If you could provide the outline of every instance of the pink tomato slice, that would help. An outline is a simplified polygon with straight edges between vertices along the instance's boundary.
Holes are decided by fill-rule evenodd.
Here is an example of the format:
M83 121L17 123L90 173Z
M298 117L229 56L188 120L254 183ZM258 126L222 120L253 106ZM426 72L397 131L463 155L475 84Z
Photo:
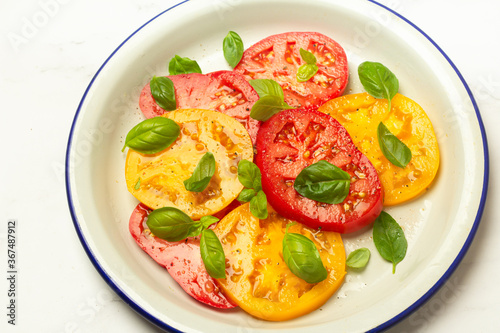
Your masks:
M147 206L139 203L134 210L130 218L129 225L129 231L139 246L160 265L165 267L175 281L191 296L195 299L205 304L222 309L230 309L236 306L231 302L222 294L214 280L206 271L200 255L200 251L199 238L188 238L187 240L179 242L168 242L152 235L144 221L151 211Z

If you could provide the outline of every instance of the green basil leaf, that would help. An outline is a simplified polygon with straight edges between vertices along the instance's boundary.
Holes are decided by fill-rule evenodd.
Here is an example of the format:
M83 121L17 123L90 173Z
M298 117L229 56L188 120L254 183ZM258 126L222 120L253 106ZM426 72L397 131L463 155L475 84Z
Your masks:
M362 268L366 266L369 260L370 256L370 250L366 248L359 248L349 254L346 261L346 265L349 267L354 268Z
M301 47L300 52L301 58L306 62L298 68L297 75L296 74L298 82L303 82L307 81L311 78L316 74L318 70L318 66L316 64L317 60L313 53L310 52L302 48Z
M244 48L243 42L240 36L236 32L230 31L229 32L223 41L223 50L224 56L228 63L233 69L238 64L241 59L243 54Z
M324 160L321 160L316 163L310 165L302 170L296 178L294 182L294 188L298 193L307 198L320 202L331 204L338 204L344 201L349 194L350 182L351 178L349 174L336 166Z
M312 78L316 73L317 73L318 69L317 65L313 64L304 64L299 67L297 73L297 81L300 82L305 82Z
M202 73L201 69L197 62L186 57L182 57L175 55L171 60L168 67L170 75L187 74L192 73Z
M288 229L292 224L288 224L285 233L283 240L283 258L286 264L293 274L311 284L320 282L324 280L328 277L328 273L322 262L321 258L314 242L305 236L297 233L288 233Z
M209 216L205 216L201 217L200 221L199 221L202 227L205 229L212 225L213 224L219 221L220 220L216 217L208 215Z
M221 244L217 236L212 229L206 229L201 233L200 248L201 256L206 269L209 275L214 278L226 278L225 267L225 255Z
M268 217L267 202L267 198L265 194L261 189L253 198L251 198L249 206L251 214L260 219L265 219Z
M286 109L293 109L284 100L284 94L282 88L276 81L269 79L258 79L254 80L250 80L249 82L259 95L259 99L252 107L250 114L251 118L261 121L265 121L275 114Z
M238 178L240 182L246 189L243 190L238 197L238 201L242 202L246 202L250 201L250 212L256 217L260 219L266 219L268 215L267 206L267 198L265 194L262 190L261 179L261 173L258 167L253 163L247 160L241 160L238 165Z
M384 259L393 263L393 274L395 273L396 265L404 259L407 249L407 242L403 230L395 220L386 212L382 211L378 218L375 220L373 228L373 241L379 253Z
M194 221L186 214L177 208L171 207L164 207L152 211L149 215L146 222L148 227L155 236L168 241L173 242L184 240L185 238L198 236L201 231L199 228L200 224L198 221Z
M243 186L247 188L254 189L257 193L261 188L261 173L258 167L252 162L242 159L238 164L238 169L237 171L238 175L238 179Z
M203 216L199 221L195 222L189 231L186 238L189 237L195 237L199 236L202 232L204 230L211 226L213 224L219 221L219 219L213 216Z
M237 199L238 201L242 203L249 202L252 198L256 196L257 192L253 189L245 188L240 193Z
M267 95L258 99L254 104L251 109L250 116L254 119L261 121L266 121L270 118L275 114L283 110L289 109L293 109L293 107L289 106L281 97L273 95Z
M358 74L362 85L369 94L376 98L384 98L388 100L388 109L390 112L392 98L398 93L399 87L399 82L396 76L386 67L380 63L376 62L370 62L366 61L359 65L358 70Z
M405 168L412 159L412 154L410 149L392 133L389 130L381 121L377 129L377 135L380 148L386 158L393 164L401 168Z
M390 102L397 93L399 89L399 82L396 76L386 67L380 63L376 62L370 62L366 61L359 65L358 72L361 83L366 91L375 98L384 98L388 100L390 106Z
M127 146L134 150L144 154L155 154L167 148L176 140L180 133L180 127L173 120L162 117L154 117L143 121L130 130L126 137L124 146L123 146L122 151L124 151Z
M256 79L252 80L248 80L250 84L258 94L260 98L264 97L268 95L281 97L281 99L284 99L284 95L283 91L281 87L276 81L269 79Z
M201 192L206 189L211 179L215 172L216 166L214 155L210 152L206 152L200 160L194 170L192 176L188 179L184 180L184 185L187 190L193 192Z
M261 178L261 174L259 169L258 175L253 181L253 189L257 192L261 191L262 189Z
M139 177L134 187L134 190L139 190L140 188L141 182L141 178Z
M158 77L154 76L150 82L150 87L152 95L156 103L164 110L171 111L176 109L176 102L174 84L169 78L165 77Z
M299 50L301 57L306 63L307 64L313 65L316 64L317 60L313 53L302 48Z

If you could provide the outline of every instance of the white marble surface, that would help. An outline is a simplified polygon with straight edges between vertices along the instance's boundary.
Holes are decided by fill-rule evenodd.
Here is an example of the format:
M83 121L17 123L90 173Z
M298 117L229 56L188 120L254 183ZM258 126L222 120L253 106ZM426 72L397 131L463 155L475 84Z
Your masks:
M87 257L74 230L67 204L64 180L64 158L70 126L82 95L93 75L113 50L133 31L148 20L178 1L140 0L86 0L27 0L23 1L2 1L0 9L0 99L3 103L0 130L4 153L0 167L2 178L0 189L0 309L0 332L160 332L131 309L105 284ZM412 21L438 43L460 70L474 93L486 127L489 143L491 173L488 199L481 224L471 248L456 271L446 283L423 307L390 329L391 332L500 332L500 285L497 278L500 274L500 213L494 206L500 202L498 167L500 160L500 73L499 59L500 2L492 0L465 1L393 0L382 2ZM7 325L7 288L6 274L7 220L18 219L18 245L17 326ZM236 5L240 0L227 0Z

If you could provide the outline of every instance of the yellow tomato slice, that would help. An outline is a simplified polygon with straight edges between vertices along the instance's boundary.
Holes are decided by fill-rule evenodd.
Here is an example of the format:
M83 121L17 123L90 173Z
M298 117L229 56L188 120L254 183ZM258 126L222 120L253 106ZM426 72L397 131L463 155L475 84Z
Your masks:
M153 209L169 206L175 207L183 211L195 220L207 215L214 214L230 204L238 195L243 188L237 178L237 165L241 159L253 160L253 146L248 133L242 124L235 119L219 112L206 110L192 109L184 109L166 113L165 116L175 121L181 127L181 133L175 142L169 147L160 153L149 155L142 154L130 149L127 156L125 169L127 186L128 190L141 202ZM190 192L185 189L183 181L191 177L193 171L202 157L206 152L210 152L214 155L216 162L216 171L205 191L200 192Z
M272 321L280 321L292 319L306 314L318 308L326 302L341 285L345 274L345 252L342 240L338 233L330 232L322 232L308 228L301 224L297 224L289 228L289 232L302 234L314 241L319 251L323 263L328 272L327 280L314 284L309 284L292 273L283 260L282 245L286 225L293 222L280 216L268 205L269 215L267 219L261 221L252 215L248 203L235 209L219 222L214 230L221 241L226 257L226 278L217 280L224 293L228 297L249 314L262 319Z
M384 189L384 205L395 205L409 200L417 196L427 189L437 174L440 158L438 145L432 124L425 112L416 102L398 93L392 100L389 113L387 100L373 98L367 93L360 94L346 95L329 101L320 107L319 111L329 114L340 122L347 130L358 149L367 156L377 170ZM377 128L381 120L390 131L410 148L412 155L410 163L404 168L399 168L388 161L382 153L377 138Z

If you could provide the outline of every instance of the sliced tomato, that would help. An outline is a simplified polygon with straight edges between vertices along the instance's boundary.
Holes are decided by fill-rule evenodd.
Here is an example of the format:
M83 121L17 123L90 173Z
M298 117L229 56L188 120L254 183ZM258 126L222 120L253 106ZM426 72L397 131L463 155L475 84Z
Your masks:
M379 178L375 169L368 159L355 146L346 130L335 119L328 115L314 110L296 109L283 111L275 115L262 125L257 138L257 148L256 163L262 172L262 186L270 204L281 215L314 228L342 233L352 232L358 230L374 221L382 209L383 192ZM321 203L301 196L293 187L295 178L304 168L321 160L326 160L352 175L348 197L341 204L331 204Z
M201 258L200 251L199 238L190 238L185 241L177 242L168 242L152 235L147 226L144 219L150 214L151 210L141 203L134 210L130 218L129 225L129 230L138 245L161 266L165 267L175 281L192 297L201 302L217 308L226 309L233 308L236 306L222 294L214 279L208 275Z
M299 107L314 105L319 105L332 98L340 96L343 92L348 82L348 66L346 54L341 46L331 38L316 32L289 32L270 36L260 41L246 50L239 64L235 67L235 71L242 74L248 79L272 79L279 83L283 89L286 101L290 106ZM317 60L318 71L312 78L305 82L297 82L297 69L305 63L300 56L301 48L313 53Z
M439 149L437 139L430 120L421 106L411 99L400 94L396 94L391 102L391 108L389 112L387 100L374 98L367 93L345 95L327 102L317 110L328 114L337 119L350 133L356 146L368 157L378 172L384 189L384 205L388 206L402 203L412 199L426 191L435 178L439 167ZM412 158L407 167L401 168L394 165L383 155L377 137L377 128L380 122L384 122L388 129L408 146L412 153Z
M242 184L238 182L237 167L241 159L253 160L253 147L250 136L243 126L235 119L227 115L215 111L196 109L183 109L170 112L164 116L176 122L181 128L179 136L173 144L163 151L156 154L143 154L130 149L127 155L125 167L125 176L128 190L141 202L153 209L170 206L176 207L189 215L192 219L197 220L203 216L215 214L229 205L236 199L243 188ZM216 163L216 170L207 187L201 192L192 192L187 190L183 182L192 176L194 170L201 159L207 152L211 152L214 156Z
M258 100L259 96L246 80L243 76L231 71L218 71L213 73L203 74L193 73L168 76L173 82L175 90L177 109L187 109L191 108L204 109L208 109L222 112L235 118L243 124L249 133L254 143L260 122L250 117L250 110L254 103ZM163 114L167 112L156 103L151 93L149 82L143 89L140 95L139 106L146 118L152 118Z
M315 244L328 274L326 279L318 283L310 284L294 275L283 260L283 240L287 224L294 222L284 218L275 212L272 207L268 206L269 216L265 219L260 220L252 215L248 202L234 210L218 223L214 230L221 241L226 257L226 278L216 280L226 295L248 313L258 318L271 321L282 321L292 319L306 314L315 310L324 304L336 291L342 284L345 273L345 252L341 237L338 233L317 231L299 224L290 227L289 232L300 234L308 238Z

